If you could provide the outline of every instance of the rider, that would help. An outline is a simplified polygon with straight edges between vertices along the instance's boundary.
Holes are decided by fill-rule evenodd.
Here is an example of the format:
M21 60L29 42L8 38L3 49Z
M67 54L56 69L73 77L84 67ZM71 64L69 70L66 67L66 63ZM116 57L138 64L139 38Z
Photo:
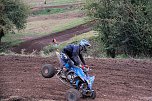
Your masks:
M66 68L67 70L71 67L75 65L76 66L81 67L81 61L84 66L86 65L86 64L82 55L83 52L87 51L87 47L89 47L92 45L89 43L90 42L84 39L82 39L79 44L79 45L72 44L68 45L65 47L63 49L61 53L61 60L63 65L62 69Z

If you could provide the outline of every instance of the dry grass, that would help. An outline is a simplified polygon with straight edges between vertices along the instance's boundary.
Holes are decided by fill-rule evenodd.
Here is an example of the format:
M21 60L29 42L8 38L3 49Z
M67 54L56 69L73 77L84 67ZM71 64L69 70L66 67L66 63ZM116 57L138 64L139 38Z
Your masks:
M55 31L61 28L67 27L65 26L69 23L76 23L74 22L80 20L83 18L68 18L66 19L61 19L63 20L59 19L52 19L37 21L27 23L27 25L26 30L25 28L22 32L21 30L21 33L26 33L27 36L31 36L31 35L35 34L35 36L43 35L54 32Z
M24 2L28 4L32 5L36 4L34 5L43 5L45 1L46 0L21 0ZM49 0L49 2L53 2L55 0Z

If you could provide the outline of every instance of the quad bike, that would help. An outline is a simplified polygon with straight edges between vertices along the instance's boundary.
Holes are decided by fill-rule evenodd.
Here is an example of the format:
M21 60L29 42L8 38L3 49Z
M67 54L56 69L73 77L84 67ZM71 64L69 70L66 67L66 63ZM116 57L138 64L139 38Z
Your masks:
M71 89L69 89L66 93L66 100L69 101L79 101L80 97L84 98L88 98L89 97L93 99L95 99L96 95L96 93L92 88L93 83L95 78L94 76L89 76L88 71L91 69L87 68L83 69L79 67L74 66L70 68L70 69L65 72L64 73L65 73L65 77L63 79L62 74L63 76L63 69L54 68L51 64L45 64L42 68L41 73L43 77L48 78L52 78L55 74L65 85L66 83L66 85L71 87ZM58 52L56 53L60 61L59 54Z

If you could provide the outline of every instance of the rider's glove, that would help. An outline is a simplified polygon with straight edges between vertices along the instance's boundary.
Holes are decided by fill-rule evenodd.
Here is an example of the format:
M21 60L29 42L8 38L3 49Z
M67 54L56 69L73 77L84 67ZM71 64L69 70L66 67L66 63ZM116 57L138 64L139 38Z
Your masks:
M89 71L89 66L87 65L82 65L82 67L80 68L84 69L82 70L86 72Z
M89 66L88 65L84 65L85 68L89 68Z

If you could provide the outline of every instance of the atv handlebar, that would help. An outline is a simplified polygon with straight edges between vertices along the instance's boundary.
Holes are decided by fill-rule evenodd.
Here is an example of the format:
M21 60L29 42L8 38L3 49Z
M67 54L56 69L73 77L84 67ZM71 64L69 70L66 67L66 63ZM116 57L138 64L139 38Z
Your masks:
M88 72L89 70L93 70L89 68L94 66L82 65L81 67L83 70Z

